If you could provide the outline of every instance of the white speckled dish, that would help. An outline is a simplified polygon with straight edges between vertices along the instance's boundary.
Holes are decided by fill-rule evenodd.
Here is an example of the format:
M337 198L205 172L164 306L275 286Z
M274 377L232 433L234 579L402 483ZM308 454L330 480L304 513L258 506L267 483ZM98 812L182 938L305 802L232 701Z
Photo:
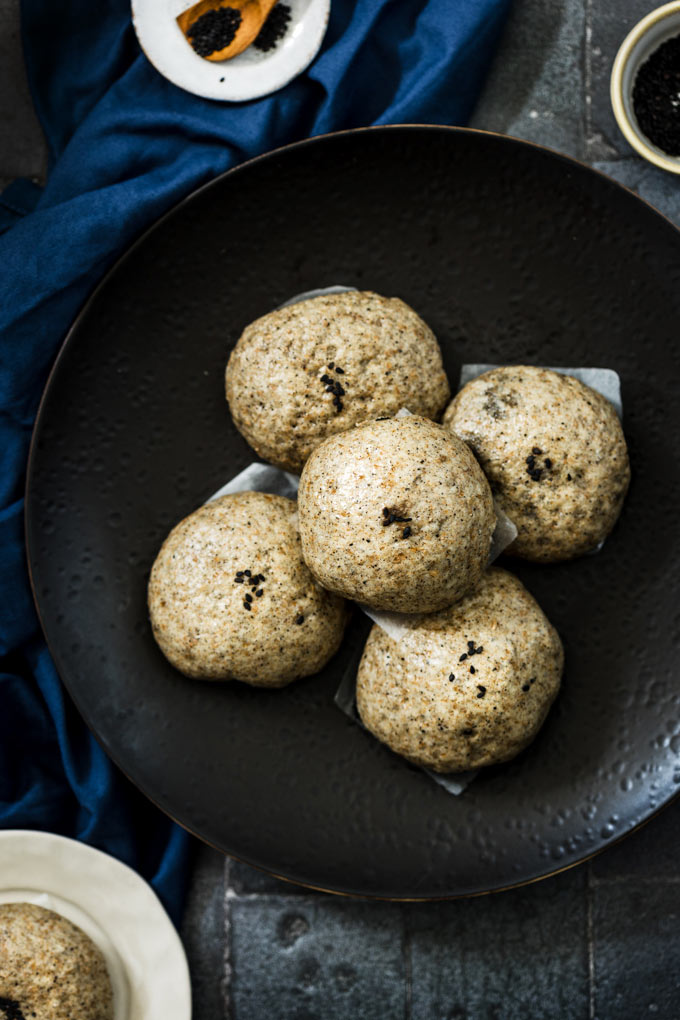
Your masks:
M184 90L211 99L234 102L254 99L278 90L303 71L312 61L319 49L327 27L331 0L285 0L292 12L286 35L268 52L261 52L252 45L236 57L222 62L212 62L197 56L176 22L176 17L191 6L191 0L132 0L132 20L142 50L159 73Z
M105 957L114 992L114 1020L191 1020L191 991L187 961L176 930L150 886L133 870L114 858L83 843L50 833L26 830L0 831L0 903L30 902L55 911L79 926L97 945Z

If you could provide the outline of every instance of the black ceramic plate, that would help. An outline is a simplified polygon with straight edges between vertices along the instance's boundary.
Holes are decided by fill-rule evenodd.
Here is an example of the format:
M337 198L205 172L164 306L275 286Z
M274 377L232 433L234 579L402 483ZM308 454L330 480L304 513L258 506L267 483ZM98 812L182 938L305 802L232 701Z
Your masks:
M673 796L680 781L680 711L676 677L680 638L678 521L680 235L658 214L615 183L563 157L508 138L448 128L398 127L351 132L305 142L254 160L203 188L160 221L116 266L81 313L57 361L39 416L30 464L27 529L29 556L38 608L59 670L83 715L111 756L149 797L191 830L228 853L295 881L331 890L385 897L438 897L479 892L530 880L575 863L631 830ZM404 298L437 332L454 386L461 361L612 367L621 375L633 480L621 520L600 554L553 567L511 563L561 633L567 650L564 689L538 738L519 759L483 774L457 799L377 743L333 706L333 696L358 631L321 675L275 692L186 680L164 661L150 635L145 604L147 574L167 530L255 457L231 423L223 393L225 358L245 324L298 292L338 282Z

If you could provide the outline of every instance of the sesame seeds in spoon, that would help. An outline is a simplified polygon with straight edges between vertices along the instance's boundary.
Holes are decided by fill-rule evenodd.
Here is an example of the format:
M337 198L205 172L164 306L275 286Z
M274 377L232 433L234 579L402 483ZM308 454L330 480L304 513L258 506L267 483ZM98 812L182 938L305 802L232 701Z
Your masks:
M238 55L254 42L277 0L200 0L176 18L177 23L193 49L202 57L210 61L223 61Z

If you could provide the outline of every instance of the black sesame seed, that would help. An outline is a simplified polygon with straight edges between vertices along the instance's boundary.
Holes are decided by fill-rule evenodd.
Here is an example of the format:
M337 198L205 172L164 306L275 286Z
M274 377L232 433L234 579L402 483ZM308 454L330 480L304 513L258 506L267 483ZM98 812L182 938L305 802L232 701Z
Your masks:
M261 597L263 594L263 589L260 589L255 592L256 597Z
M484 650L483 646L479 646L476 650L477 655L478 654L481 654Z
M460 656L459 661L460 662L461 662L465 661L468 657L468 653L464 653Z
M483 698L485 695L486 691L486 687L482 685L478 685L478 691L477 698Z
M229 7L225 7L215 10L209 10L194 21L187 31L187 36L192 47L199 56L206 57L226 47L232 42L241 23L242 17L240 10Z
M529 683L529 684L533 684L535 682L536 678L537 677L532 677L534 678L530 678Z
M470 639L467 643L469 653L474 654L475 646L475 642L471 640Z
M249 603L252 603L253 599L253 596L250 594L246 594L245 597L245 601Z
M13 999L0 997L0 1009L5 1020L25 1020L24 1014L18 1001ZM29 1016L36 1017L37 1013L33 1011Z
M343 396L346 392L340 383L336 382L334 385L334 391L337 396Z
M329 393L333 393L335 392L333 383L329 385L325 386L325 392Z
M455 680L455 675L452 673L450 673L448 678L450 682L456 681Z
M672 156L680 156L680 119L678 115L678 95L680 88L679 58L680 54L680 39L677 34L655 48L637 71L632 93L633 107L640 128L654 144Z
M468 736L473 735L474 731L473 729L465 729L463 730L462 731L462 735Z
M244 572L242 571L237 571L236 573L236 577L242 577Z
M412 529L408 526L403 530L402 534L402 538L406 539L407 538L412 534Z
M551 459L547 458L544 461L544 466L548 469L552 468L552 463Z
M251 577L251 571L249 570L245 570L244 573L246 577Z
M522 691L525 692L529 691L530 690L530 686L529 684L526 684L522 685Z
M535 469L529 472L532 479L537 482L541 480L542 474L542 469Z
M321 376L320 381L325 384L331 384L333 380L326 374L325 374Z
M249 611L251 610L251 606L249 602L244 601L243 605L245 609Z
M345 374L345 370L338 366L337 366L335 370L338 374Z
M541 449L537 447L533 447L532 450L532 454L536 455L534 456L539 456L543 453L542 449Z
M234 582L237 583L244 583L244 578L239 576L237 576L234 578Z
M535 459L533 455L529 455L526 459L526 463L531 467L533 467L535 462Z
M382 512L385 519L383 522L383 526L387 526L393 523L408 523L412 521L412 517L407 517L401 516L385 507ZM409 533L410 535L410 528Z
M572 478L571 474L567 474L567 480L571 481L572 479Z
M304 621L305 618L304 615L300 615L296 618L295 622L297 625L301 625Z
M291 18L291 9L288 4L277 3L265 21L253 44L255 48L263 52L270 52L285 35Z
M474 666L471 665L470 668L470 673L474 675L476 671Z
M335 366L334 362L330 362L327 367L331 370L332 370L336 367Z
M224 82L226 78L222 77L220 78L220 82Z

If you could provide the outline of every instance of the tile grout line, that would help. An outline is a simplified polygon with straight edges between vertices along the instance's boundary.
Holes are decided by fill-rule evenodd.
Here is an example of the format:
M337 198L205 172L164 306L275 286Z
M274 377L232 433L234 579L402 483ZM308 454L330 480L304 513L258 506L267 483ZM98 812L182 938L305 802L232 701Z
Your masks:
M402 950L404 973L404 1014L405 1020L412 1020L413 995L412 972L411 934L406 910L403 907L401 911L402 925Z
M631 874L622 874L617 876L603 877L592 876L592 883L593 889L602 886L622 885L634 881L640 885L671 886L680 884L680 876L656 876L650 877Z
M592 866L590 861L587 865L586 890L586 915L587 933L588 973L589 997L589 1020L595 1020L595 977L594 954L593 921L593 897Z
M233 970L231 956L231 907L230 902L233 897L231 896L230 881L231 861L229 857L225 855L224 862L223 933L224 940L223 947L223 954L222 997L224 1006L223 1015L225 1020L233 1020L232 992L232 982Z
M592 24L592 8L593 0L584 0L584 24L585 28L584 47L584 158L589 160L592 134L592 54L591 49L593 29Z
M264 896L296 902L315 902L319 900L320 896L316 891L311 890L307 893L281 892L275 891L253 892L239 892L231 887L225 890L225 899L230 901L235 900L243 901L258 900ZM340 902L344 897L331 895L330 898Z

